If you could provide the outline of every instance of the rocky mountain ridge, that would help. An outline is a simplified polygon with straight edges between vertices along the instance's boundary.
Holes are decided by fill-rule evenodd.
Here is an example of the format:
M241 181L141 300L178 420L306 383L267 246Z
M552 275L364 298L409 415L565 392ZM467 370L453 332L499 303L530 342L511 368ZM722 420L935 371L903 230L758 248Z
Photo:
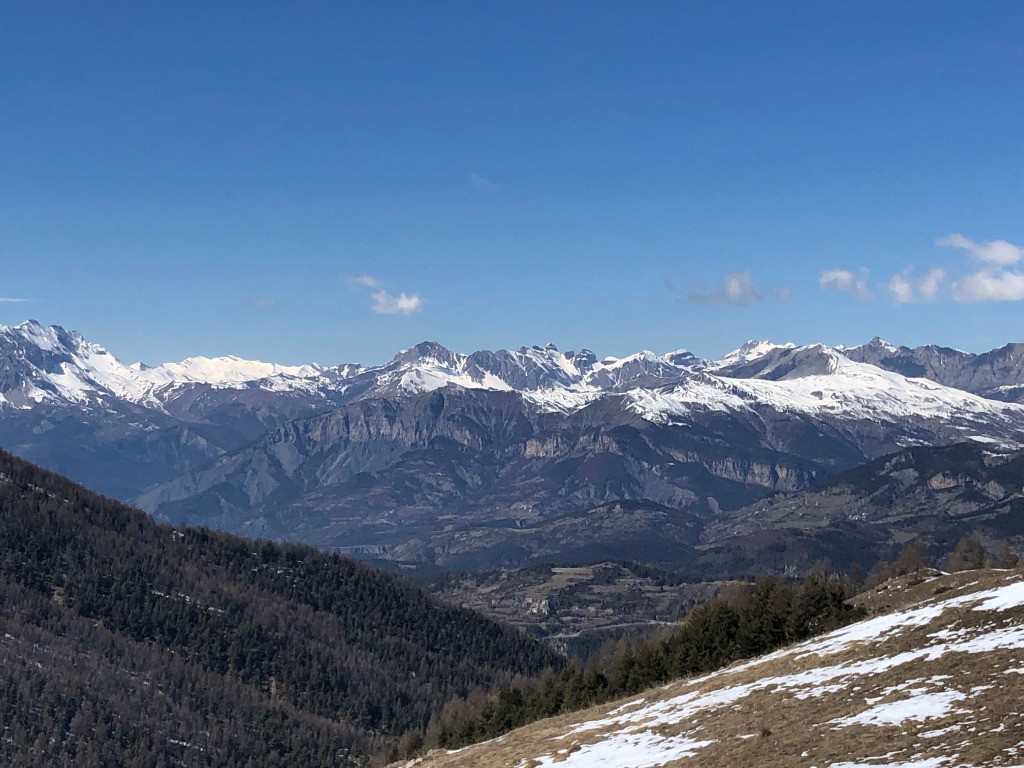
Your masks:
M1024 445L1024 407L855 360L883 350L892 359L900 350L878 341L853 350L752 342L717 362L702 361L683 351L600 360L591 351L560 352L551 345L462 355L429 341L404 351L384 366L278 366L235 358L195 359L156 367L126 366L74 332L27 323L0 329L0 444L109 494L136 502L162 519L208 525L239 533L303 541L368 557L462 568L513 566L554 558L566 562L644 555L645 561L678 568L704 562L705 528L773 493L802 491L877 457L914 446L939 446L966 440L1008 451ZM1012 354L985 358L969 383L1012 387Z

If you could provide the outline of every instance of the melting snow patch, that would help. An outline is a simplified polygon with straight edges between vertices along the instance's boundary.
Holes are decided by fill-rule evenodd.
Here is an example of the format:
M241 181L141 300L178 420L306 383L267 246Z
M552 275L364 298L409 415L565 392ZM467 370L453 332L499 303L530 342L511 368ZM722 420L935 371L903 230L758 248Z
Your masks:
M894 725L909 720L924 720L945 717L959 712L953 708L954 702L965 699L966 695L958 691L952 690L917 695L909 699L878 704L856 715L830 721L838 728L854 725Z
M1004 611L1024 605L1024 582L1019 582L999 588L979 593L973 597L984 601L974 607L974 610L993 611Z
M626 703L608 712L608 714L613 716L625 712L625 711L636 707L644 703L645 699L641 698Z
M926 758L921 760L914 760L906 762L895 762L887 761L882 763L852 762L833 763L829 768L878 768L881 766L888 768L940 768L947 765L954 759L950 757L939 756L941 757Z
M657 768L675 760L690 757L700 750L715 742L708 740L697 740L684 736L664 737L649 731L632 733L621 732L613 734L599 743L583 745L563 759L566 750L560 750L557 754L538 757L539 763L533 763L539 768L556 767L561 768ZM517 768L524 768L532 763L525 759Z
M819 640L803 643L804 652L796 654L794 658L799 659L812 655L824 656L840 652L854 643L868 642L875 643L888 636L897 634L906 629L927 625L940 616L946 608L946 604L937 604L877 617L854 624L829 634Z
M921 738L927 738L927 739L940 737L958 731L961 727L958 723L944 728L926 731L919 734Z
M697 740L686 734L667 736L657 733L661 726L701 728L701 717L716 711L742 708L743 700L757 691L784 692L797 699L811 699L848 690L862 692L866 708L860 713L827 721L836 730L852 726L891 726L940 720L930 727L903 725L904 735L914 732L919 739L933 740L962 731L969 737L978 723L940 722L964 714L960 706L991 686L962 686L963 691L950 687L954 677L948 674L925 676L902 675L898 684L873 686L870 678L913 663L932 661L955 654L980 654L998 650L1024 648L1024 626L1015 619L1001 627L986 618L972 626L932 630L923 645L881 656L877 649L866 658L821 664L823 657L848 651L854 645L871 647L914 630L923 635L949 608L1001 612L1024 605L1024 582L1017 581L1002 587L939 601L864 621L817 639L689 681L690 690L658 702L635 697L600 718L579 724L552 741L558 746L548 755L519 763L540 768L654 768L691 757L715 742ZM971 746L967 740L940 757L909 752L863 757L859 761L833 763L827 768L970 768L952 750ZM744 670L763 669L766 662L802 660L808 668L781 675L760 674L751 682L736 683L734 675ZM1016 663L1004 673L1024 675L1024 667ZM585 740L600 739L597 744L570 743L582 735ZM732 737L741 742L755 735L740 733ZM1003 751L1017 759L1017 748ZM928 742L936 752L940 741ZM722 685L732 677L733 685Z
M659 702L654 703L631 712L580 724L571 730L570 734L579 733L619 725L638 724L632 728L628 728L623 732L639 730L637 726L670 725L687 719L699 712L715 709L743 698L761 686L756 684L744 684L707 692L693 691Z

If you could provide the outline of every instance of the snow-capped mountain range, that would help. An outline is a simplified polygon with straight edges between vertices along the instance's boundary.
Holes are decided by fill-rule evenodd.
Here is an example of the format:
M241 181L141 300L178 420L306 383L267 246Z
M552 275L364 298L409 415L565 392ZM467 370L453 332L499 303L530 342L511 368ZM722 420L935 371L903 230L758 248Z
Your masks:
M44 327L32 320L13 326L0 326L0 405L27 410L42 404L86 404L115 400L158 408L182 390L198 385L218 389L253 389L276 393L328 394L346 399L393 396L419 393L450 385L464 387L531 393L536 402L558 408L584 403L588 396L634 384L664 382L705 368L706 363L683 349L661 356L645 351L623 358L597 359L591 351L561 352L552 345L514 350L481 351L468 355L451 352L439 344L429 341L398 353L388 364L367 367L352 364L287 366L229 356L212 358L196 357L155 366L122 363L102 347L58 326Z
M685 541L694 529L664 512L705 520L778 491L799 491L863 462L907 447L941 445L970 440L1000 451L1024 447L1024 405L1013 401L1024 384L1024 345L1013 344L980 356L937 347L903 348L876 340L855 348L751 342L717 361L702 360L684 350L600 359L591 351L561 352L552 345L460 354L428 341L403 351L383 365L285 366L233 357L195 358L151 367L123 362L74 331L29 322L0 328L0 446L110 495L135 502L160 516L243 532L303 539L322 546L356 546L397 558L473 563L493 548L501 556L540 557L559 536L545 534L534 543L523 533L623 502L643 504L644 514ZM455 512L472 533L437 536ZM607 515L612 543L624 541L615 515ZM508 532L494 520L510 520Z
M0 326L0 412L67 406L85 408L128 404L180 416L182 394L202 390L208 398L222 399L244 392L279 398L302 397L317 411L357 400L414 395L447 387L516 392L540 411L573 412L611 394L620 396L624 407L648 420L665 423L683 421L697 409L753 414L762 407L815 417L863 419L893 423L921 420L945 422L955 435L1014 446L1024 441L1024 407L884 368L884 360L899 359L900 349L879 340L848 350L818 345L802 346L753 340L718 361L703 360L682 349L660 356L646 350L623 358L598 359L590 350L562 352L552 345L459 354L431 341L402 351L385 365L366 367L353 364L287 366L235 357L196 357L155 366L122 363L101 346L72 331L28 321L16 326ZM1010 366L994 390L999 395L1024 383L1021 367Z
M899 416L917 412L936 417L954 417L957 412L1017 415L1017 410L991 401L1024 384L1023 356L1011 355L998 382L986 378L984 388L945 386L918 363L920 376L903 375L893 363L919 352L878 341L850 349L751 341L717 361L705 361L682 349L661 356L645 350L623 358L598 358L589 350L562 352L552 345L458 354L430 341L402 351L386 364L368 367L353 364L288 366L234 357L195 357L154 366L122 363L103 347L61 327L29 321L14 326L0 325L0 409L30 410L41 406L107 404L118 401L159 409L187 389L244 390L283 394L319 395L335 402L416 394L448 386L518 392L541 409L566 412L580 408L607 393L627 393L634 411L662 421L691 408L745 409L763 402L788 410L869 416L881 411ZM966 370L977 356L945 349L958 358L951 366L959 371L958 381L971 382Z

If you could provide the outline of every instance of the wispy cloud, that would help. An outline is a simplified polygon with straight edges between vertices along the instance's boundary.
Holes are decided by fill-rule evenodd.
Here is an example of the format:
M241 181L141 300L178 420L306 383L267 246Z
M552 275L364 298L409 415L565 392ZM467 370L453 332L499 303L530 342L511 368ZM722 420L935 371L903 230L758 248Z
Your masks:
M257 297L252 300L252 305L258 309L268 309L274 305L274 300L270 298L264 297Z
M960 234L953 233L936 241L937 245L955 248L967 252L974 261L980 262L976 271L958 279L952 285L952 296L957 302L1015 301L1024 300L1024 273L1010 268L1024 260L1024 248L1004 240L974 241Z
M380 290L370 294L373 301L372 311L381 314L397 314L408 315L419 311L422 306L422 298L417 294L407 294L403 292L396 296L384 290Z
M848 270L842 269L830 269L821 271L819 278L819 287L824 290L833 290L846 292L861 300L869 300L873 297L867 286L867 271L862 269L859 276Z
M966 251L975 259L985 264L999 267L1003 267L1018 263L1024 258L1024 249L1005 240L999 240L979 242L970 239L957 232L936 240L936 245L950 247Z
M373 276L366 274L351 276L346 277L346 281L352 288L366 288L374 289L382 287L382 282Z
M737 306L745 306L762 300L762 296L756 289L749 271L726 273L722 276L717 290L712 293L703 293L693 292L689 294L688 299L691 303L706 304L727 304Z
M945 277L945 271L939 267L929 270L920 280L915 280L912 276L912 271L908 269L901 273L892 276L887 287L890 295L895 302L903 304L924 301L934 300L938 295Z
M500 190L501 186L491 180L473 172L469 172L466 176L471 187L482 192L495 192Z
M420 311L424 303L422 297L416 293L401 292L396 295L387 290L383 281L374 276L367 274L345 277L346 283L354 290L369 290L372 301L371 307L372 311L378 314L392 314L409 315Z
M27 301L27 299L21 298L4 297L0 297L0 303L23 303Z
M755 286L753 278L748 270L724 273L720 279L717 289L710 293L692 292L686 297L686 301L699 304L715 304L737 306L745 306L771 298L784 300L789 298L789 292L787 288L777 289L759 289ZM670 281L666 280L666 285L671 291L675 287Z

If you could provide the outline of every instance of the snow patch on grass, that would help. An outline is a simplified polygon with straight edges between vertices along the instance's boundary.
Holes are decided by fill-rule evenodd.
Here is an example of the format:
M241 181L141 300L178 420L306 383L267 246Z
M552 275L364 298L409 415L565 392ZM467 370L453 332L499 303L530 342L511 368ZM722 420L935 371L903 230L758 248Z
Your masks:
M714 740L698 740L683 736L664 737L648 730L634 732L619 732L596 744L583 745L576 749L570 748L557 751L553 754L520 762L517 768L527 768L532 765L536 768L548 768L554 766L561 768L657 768L673 761L692 756L705 747L713 744Z

